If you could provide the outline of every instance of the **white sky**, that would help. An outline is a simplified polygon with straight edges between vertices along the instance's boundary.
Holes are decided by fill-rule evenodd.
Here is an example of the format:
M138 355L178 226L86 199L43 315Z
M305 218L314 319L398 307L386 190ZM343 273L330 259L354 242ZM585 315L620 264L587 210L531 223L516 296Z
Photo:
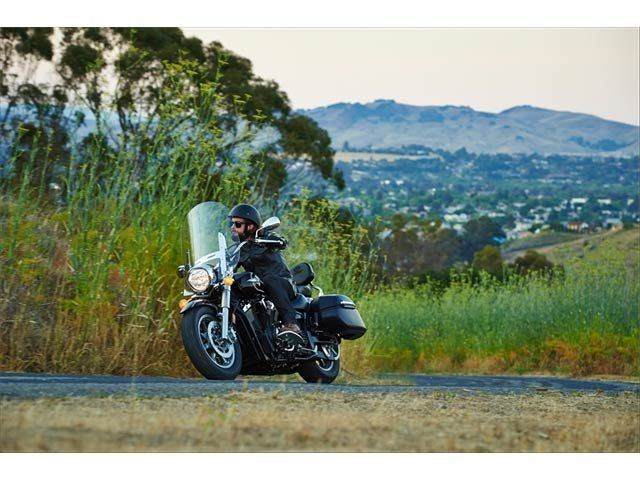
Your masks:
M23 0L3 8L0 24L7 26L132 26L186 26L218 28L184 28L186 35L196 35L205 41L220 40L227 48L253 61L255 74L278 82L296 108L310 108L338 102L367 102L382 98L415 105L467 105L477 110L495 112L517 105L528 104L545 108L581 112L636 125L640 124L639 50L640 2L625 0L524 0L457 0L417 2L413 0L370 0L363 2L328 0L315 4L297 0L244 0L237 2L206 0L154 0L152 9L147 1L111 0L105 5L84 0Z
M524 28L392 29L367 28L351 29L296 28L198 29L183 28L186 35L199 37L206 43L217 39L227 48L252 61L255 73L263 78L275 80L289 96L294 108L310 108L338 102L367 102L382 98L415 105L467 105L477 110L495 112L517 105L528 104L545 108L587 113L635 125L639 125L639 32L638 28L528 29Z

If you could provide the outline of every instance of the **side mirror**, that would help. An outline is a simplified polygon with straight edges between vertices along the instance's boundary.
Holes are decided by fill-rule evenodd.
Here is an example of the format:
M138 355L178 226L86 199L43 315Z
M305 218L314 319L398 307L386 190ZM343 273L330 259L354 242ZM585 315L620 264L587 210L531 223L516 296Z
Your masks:
M263 231L265 232L269 231L274 230L279 227L281 223L280 222L279 218L274 216L275 217L270 217L264 221L260 229L257 230L256 235L259 236Z
M179 278L183 278L186 276L186 272L189 270L189 266L187 265L181 265L177 267L177 275Z

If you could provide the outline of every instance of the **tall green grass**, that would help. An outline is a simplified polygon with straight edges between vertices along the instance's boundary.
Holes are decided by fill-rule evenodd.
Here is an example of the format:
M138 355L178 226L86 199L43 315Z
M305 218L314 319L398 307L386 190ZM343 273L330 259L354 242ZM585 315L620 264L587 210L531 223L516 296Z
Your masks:
M178 78L176 92L166 92L170 101L153 125L142 125L141 131L153 130L153 136L139 135L120 139L119 149L106 149L100 141L72 149L68 159L55 159L63 175L57 179L60 189L51 189L45 180L50 149L46 139L36 142L26 156L17 142L12 156L0 174L0 320L0 369L41 371L189 375L196 374L184 353L179 332L178 302L182 297L183 282L175 275L175 267L184 261L188 245L187 212L199 202L214 200L230 206L243 201L255 202L267 217L272 204L256 195L260 172L248 151L239 151L234 158L228 158L229 132L221 127L215 85L202 86L199 97L180 91ZM334 289L345 289L354 294L364 289L369 258L359 251L363 234L339 227L336 206L326 201L311 202L303 198L282 212L284 233L290 237L292 248L286 254L290 264L309 259L310 244L315 244L313 262L322 285ZM246 144L255 132L246 129L240 134Z
M440 296L428 285L413 289L393 289L367 295L360 302L361 313L369 322L366 351L370 362L377 368L423 371L459 370L470 371L557 371L578 374L604 373L639 374L639 306L640 290L636 268L628 268L627 259L630 253L604 248L566 265L564 276L513 277L504 284L487 275L476 284L463 274Z
M283 215L281 231L289 239L290 249L284 253L290 267L301 262L308 262L312 264L316 277L315 283L322 288L325 294L339 293L358 298L374 287L377 276L375 267L377 253L370 240L367 228L359 224L344 223L340 216L339 210L335 204L327 200L309 199L303 196L297 199L295 206Z

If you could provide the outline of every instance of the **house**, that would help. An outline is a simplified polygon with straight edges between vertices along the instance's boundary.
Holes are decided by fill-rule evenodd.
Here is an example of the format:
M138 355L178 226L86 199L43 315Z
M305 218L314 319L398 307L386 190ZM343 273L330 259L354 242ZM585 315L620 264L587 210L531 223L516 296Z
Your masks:
M603 222L603 227L606 228L615 229L619 229L623 227L623 223L621 219L615 218L606 218Z
M515 227L514 230L519 231L529 230L533 225L533 222L529 222L525 221L524 222L518 221L515 223Z
M452 227L457 233L461 235L465 233L465 230L463 225L459 224L454 224Z
M458 211L464 209L465 205L451 205L453 206L449 206L444 209L444 212L448 214L453 214Z
M579 221L570 221L567 225L567 230L574 232L582 233L588 230L589 229L589 225L585 222Z
M449 223L465 223L469 221L469 217L466 213L462 213L460 214L445 214L444 216L444 220Z

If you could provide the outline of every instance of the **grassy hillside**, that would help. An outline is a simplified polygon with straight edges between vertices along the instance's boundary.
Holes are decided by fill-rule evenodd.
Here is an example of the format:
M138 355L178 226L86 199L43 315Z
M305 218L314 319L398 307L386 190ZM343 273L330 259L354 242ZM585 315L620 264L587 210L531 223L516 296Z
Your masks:
M528 250L532 249L544 254L554 263L562 263L573 258L584 256L585 251L592 251L601 248L610 248L624 252L629 256L630 260L634 258L640 245L640 228L636 227L628 230L609 230L592 234L580 235L570 233L550 232L545 232L538 235L515 241L503 248L502 255L505 260L512 261L517 257L522 255Z
M422 160L428 157L427 155L407 155L384 153L354 152L337 151L334 158L336 162L350 162L355 160L376 161L383 160L394 161L400 159Z

